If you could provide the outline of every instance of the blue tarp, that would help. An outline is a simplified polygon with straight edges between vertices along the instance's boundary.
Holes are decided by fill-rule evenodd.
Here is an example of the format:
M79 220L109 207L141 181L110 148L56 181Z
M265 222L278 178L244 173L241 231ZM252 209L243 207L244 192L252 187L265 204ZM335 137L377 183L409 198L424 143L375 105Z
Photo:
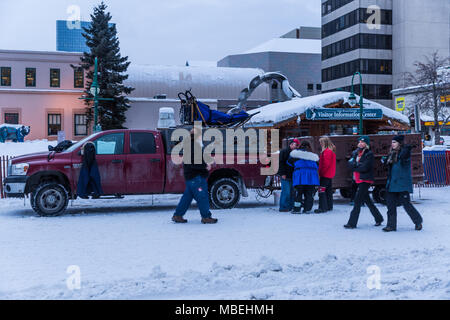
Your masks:
M241 121L246 119L250 116L247 112L243 111L237 114L231 115L215 110L211 110L209 106L197 100L197 104L201 113L201 116L198 111L199 110L195 110L194 115L194 121L203 121L203 117L207 125L216 125L229 124Z

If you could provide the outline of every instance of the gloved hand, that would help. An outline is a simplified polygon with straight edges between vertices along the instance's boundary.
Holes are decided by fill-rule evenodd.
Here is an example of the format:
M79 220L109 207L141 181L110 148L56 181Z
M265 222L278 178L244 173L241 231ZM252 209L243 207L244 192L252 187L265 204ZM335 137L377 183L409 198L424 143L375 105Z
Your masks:
M355 166L356 162L355 157L354 159L353 157L348 160L349 165L354 166Z

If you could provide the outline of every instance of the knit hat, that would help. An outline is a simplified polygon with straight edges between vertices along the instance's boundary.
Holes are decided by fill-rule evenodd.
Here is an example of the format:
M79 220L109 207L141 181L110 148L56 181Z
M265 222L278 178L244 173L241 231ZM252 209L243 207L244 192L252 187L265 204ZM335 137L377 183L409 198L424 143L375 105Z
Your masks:
M402 144L404 143L405 136L401 135L398 135L396 136L391 140L396 141L399 143Z
M299 146L300 146L301 143L300 142L298 139L293 139L291 143L296 143L298 147Z
M370 145L370 138L367 136L361 136L358 138L358 142L361 141L365 142L369 147Z

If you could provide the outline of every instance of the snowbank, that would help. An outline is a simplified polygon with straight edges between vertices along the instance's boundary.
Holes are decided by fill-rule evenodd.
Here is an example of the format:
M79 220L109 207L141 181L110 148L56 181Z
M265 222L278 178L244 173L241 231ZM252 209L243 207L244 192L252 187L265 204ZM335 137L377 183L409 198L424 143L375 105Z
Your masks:
M269 126L298 116L304 113L311 108L323 108L323 106L338 102L339 100L343 100L344 103L348 103L349 92L338 91L336 92L331 92L318 95L301 98L295 98L289 101L271 104L249 111L250 114L261 112L252 118L250 126L254 126L258 125L265 126ZM409 120L407 116L393 110L371 100L364 99L364 108L373 109L380 109L383 111L383 115L409 125ZM357 101L359 101L359 96L356 94Z
M16 143L10 142L0 143L0 156L17 156L31 153L48 151L48 145L56 146L57 141L49 141L45 139L43 140L27 140L22 143Z

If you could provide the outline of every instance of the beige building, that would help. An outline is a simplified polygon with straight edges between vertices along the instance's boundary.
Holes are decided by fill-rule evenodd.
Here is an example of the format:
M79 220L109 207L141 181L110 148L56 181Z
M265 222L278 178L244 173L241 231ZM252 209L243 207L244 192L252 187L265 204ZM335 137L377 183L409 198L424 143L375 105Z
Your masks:
M64 131L66 139L79 140L91 132L86 125L85 107L84 101L79 99L83 93L86 82L84 71L80 69L73 69L71 65L79 65L81 53L7 50L0 50L0 123L22 124L31 126L31 133L25 139L57 139L58 131ZM208 104L214 109L226 110L228 106L236 103L241 90L247 86L252 78L264 72L259 69L204 67L164 66L143 66L131 64L128 71L129 77L125 84L136 88L130 96L131 108L127 111L125 127L153 129L157 127L159 107L174 107L177 122L180 102L177 97L178 92L190 89L198 99ZM267 104L270 94L268 85L261 85L252 96L248 106L258 106Z

